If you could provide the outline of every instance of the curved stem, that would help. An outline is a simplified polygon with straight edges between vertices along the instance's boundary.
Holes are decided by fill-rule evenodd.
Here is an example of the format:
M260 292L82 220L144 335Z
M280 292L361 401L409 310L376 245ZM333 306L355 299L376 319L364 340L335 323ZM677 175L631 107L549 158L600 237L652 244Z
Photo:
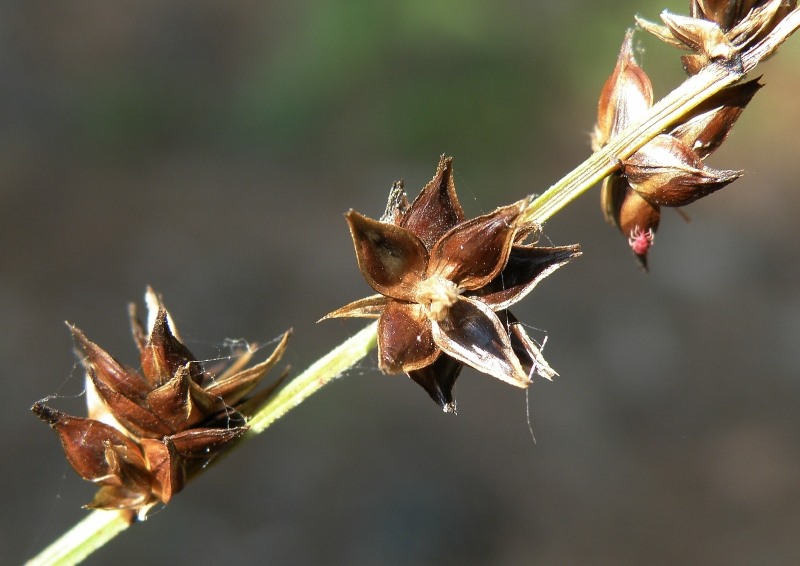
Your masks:
M720 90L740 79L763 59L773 53L780 44L800 26L800 8L794 10L763 40L741 55L741 67L723 63L712 63L652 107L644 118L622 132L535 200L530 200L524 214L525 220L543 223L618 167L619 161L628 157L696 106ZM327 354L290 382L260 409L249 422L250 428L245 438L252 438L324 386L337 378L368 354L376 345L376 323L372 323ZM94 511L28 563L37 565L76 564L124 530L130 524L126 513L107 511Z

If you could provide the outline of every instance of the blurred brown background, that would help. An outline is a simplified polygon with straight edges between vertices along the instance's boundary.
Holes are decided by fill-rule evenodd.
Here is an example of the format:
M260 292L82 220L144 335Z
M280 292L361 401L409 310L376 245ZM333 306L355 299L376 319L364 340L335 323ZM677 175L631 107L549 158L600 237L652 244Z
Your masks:
M688 3L665 0L532 2L313 0L290 2L55 2L6 0L0 9L0 289L3 384L0 551L5 563L22 563L82 517L93 490L67 466L55 435L28 411L32 402L51 394L60 409L82 412L82 377L63 320L70 320L125 363L136 363L125 307L150 284L162 293L190 347L201 357L224 353L226 337L267 342L291 325L296 331L286 360L298 371L363 326L361 321L314 322L320 315L370 292L358 271L342 213L350 208L380 216L392 181L403 177L412 196L432 177L440 153L455 155L456 183L466 211L473 216L546 188L587 156L597 97L635 12L654 19L662 8L685 12ZM537 382L530 391L531 441L524 393L467 369L458 382L459 416L444 415L408 378L381 376L374 355L189 487L169 505L92 556L89 564L254 564L795 563L800 562L800 258L797 217L800 212L800 38L794 37L762 70L766 85L709 165L748 171L744 179L688 208L691 224L667 212L651 255L651 274L639 273L621 235L602 222L596 189L549 222L545 233L555 244L582 243L585 255L542 283L514 312L521 320L548 333L546 356L562 376L554 383ZM676 53L638 34L659 97L683 78Z

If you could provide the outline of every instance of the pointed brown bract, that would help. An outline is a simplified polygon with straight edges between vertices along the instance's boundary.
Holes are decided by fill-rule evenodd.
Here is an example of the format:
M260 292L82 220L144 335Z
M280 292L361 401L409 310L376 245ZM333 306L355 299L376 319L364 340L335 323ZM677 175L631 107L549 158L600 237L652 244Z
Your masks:
M456 194L452 165L452 158L443 156L438 164L436 173L432 180L425 186L409 208L403 211L398 211L400 220L394 224L398 224L418 237L429 250L447 232L465 219L464 213Z
M742 175L742 171L721 171L707 167L703 160L721 145L746 106L761 86L756 79L723 89L686 115L683 121L650 141L628 158L620 161L620 170L604 179L601 195L601 203L606 220L620 229L641 266L646 269L647 259L660 218L660 207L681 207L720 189ZM653 99L649 78L636 63L632 46L632 30L626 34L615 69L603 87L598 108L598 118L591 145L597 150L646 113Z
M463 367L462 363L445 354L440 354L433 363L416 370L409 371L408 376L427 391L430 397L447 413L456 413L456 403L453 393L455 383Z
M378 356L380 368L387 373L405 372L416 382L447 412L455 412L456 406L452 391L463 363L517 387L527 387L534 372L549 379L555 374L517 320L505 310L528 294L539 281L581 253L578 246L542 247L523 243L526 238L539 233L539 226L520 220L525 202L520 202L470 220L466 220L455 191L451 158L442 156L435 175L410 206L399 182L393 185L386 211L379 222L352 211L346 215L361 272L371 287L380 294L356 301L329 314L325 318L352 317L378 318Z
M673 128L670 134L681 141L703 160L718 148L727 138L735 123L754 96L763 87L758 78L736 84L722 90L692 110L687 116L686 120Z
M34 413L49 424L59 435L68 461L82 477L99 485L100 489L88 507L98 509L127 509L143 518L151 507L159 502L166 503L184 487L185 481L247 431L246 422L258 405L274 390L278 383L254 395L253 391L284 352L290 331L285 333L268 360L246 368L255 350L252 346L227 369L217 374L206 372L178 337L170 317L158 296L149 288L145 297L151 312L148 332L137 318L135 306L130 309L132 332L141 356L142 373L124 366L90 340L76 327L70 326L86 372L88 418L73 417L38 402L33 407Z
M159 387L174 377L179 369L185 367L189 372L193 381L197 383L203 380L202 369L197 361L191 353L176 337L172 332L168 320L168 314L165 308L159 308L149 337L141 353L142 372L152 387Z
M628 179L629 186L653 206L663 206L678 207L687 205L723 187L743 174L739 171L719 171L705 167L698 155L679 139L671 135L662 134L656 137L629 158L622 162L622 174Z
M592 138L592 146L595 151L604 146L610 138L623 130L634 120L646 112L653 103L653 90L649 78L636 61L633 52L633 30L629 30L626 35L618 57L617 63L611 76L605 82L598 102L598 119Z

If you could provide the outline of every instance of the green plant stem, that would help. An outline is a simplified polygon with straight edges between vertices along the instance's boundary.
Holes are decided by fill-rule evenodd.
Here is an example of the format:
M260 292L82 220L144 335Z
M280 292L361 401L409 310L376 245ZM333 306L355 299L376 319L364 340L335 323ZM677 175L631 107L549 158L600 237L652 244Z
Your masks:
M252 418L248 423L250 428L244 438L252 437L260 433L281 417L324 386L342 375L348 369L360 361L376 346L377 330L377 322L374 322L347 340L313 364L284 387L265 404Z
M741 67L723 63L713 63L683 84L651 108L647 115L612 139L602 148L540 196L528 204L524 213L524 219L542 224L580 195L618 168L620 160L625 159L696 106L717 92L738 80L769 55L800 26L800 8L793 11L763 40L741 55ZM324 386L337 378L368 354L376 345L376 323L373 323L327 354L290 382L255 414L249 423L251 428L244 438L252 438ZM125 529L129 525L126 515L110 511L94 511L28 563L38 565L62 565L78 563Z
M27 566L66 565L76 564L80 562L124 530L130 525L130 513L115 511L100 511L96 510L91 512L73 527L27 563Z

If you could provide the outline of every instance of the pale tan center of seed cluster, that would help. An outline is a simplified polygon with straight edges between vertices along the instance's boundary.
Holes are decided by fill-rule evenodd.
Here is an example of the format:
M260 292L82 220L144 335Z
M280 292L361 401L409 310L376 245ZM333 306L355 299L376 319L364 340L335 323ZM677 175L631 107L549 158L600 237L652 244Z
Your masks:
M417 290L416 299L418 303L426 307L428 316L430 320L438 322L444 319L447 314L449 307L455 303L459 295L459 290L455 283L439 276L432 276L420 283Z

